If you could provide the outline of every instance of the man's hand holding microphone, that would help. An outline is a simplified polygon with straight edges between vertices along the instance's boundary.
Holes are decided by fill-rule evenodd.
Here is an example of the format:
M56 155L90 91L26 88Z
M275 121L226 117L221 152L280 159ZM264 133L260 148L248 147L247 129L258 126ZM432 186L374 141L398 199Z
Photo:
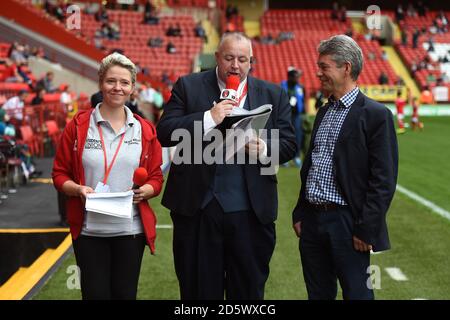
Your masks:
M213 106L214 107L210 109L211 115L216 125L218 125L224 121L225 117L231 115L234 107L239 107L239 104L242 97L238 98L238 89L240 81L239 76L235 75L228 75L226 83L226 88L221 91L220 97L221 101ZM266 146L265 142L255 135L245 146L245 150L251 157L258 158L265 154Z

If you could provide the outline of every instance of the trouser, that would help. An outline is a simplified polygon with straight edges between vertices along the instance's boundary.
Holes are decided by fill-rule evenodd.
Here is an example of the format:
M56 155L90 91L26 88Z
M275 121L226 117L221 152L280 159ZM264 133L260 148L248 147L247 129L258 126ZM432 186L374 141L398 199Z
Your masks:
M353 246L353 218L348 206L340 206L333 210L322 212L312 208L308 208L305 218L301 221L300 251L304 277L309 299L314 300L328 300L335 299L337 294L337 279L339 280L345 300L358 299L375 299L370 284L368 269L370 262L370 252L364 252L356 251Z
M96 237L80 235L73 243L76 260L81 272L81 288L83 300L135 300L136 296L142 257L146 242L144 234L137 235L110 237Z
M223 300L225 295L225 299L251 299L258 300L264 298L264 286L269 274L269 264L275 245L275 224L271 223L264 225L259 222L254 212L250 211L242 211L225 214L217 201L214 197L209 204L194 216L185 216L171 213L174 226L173 248L175 268L180 286L180 296L182 300L206 299Z

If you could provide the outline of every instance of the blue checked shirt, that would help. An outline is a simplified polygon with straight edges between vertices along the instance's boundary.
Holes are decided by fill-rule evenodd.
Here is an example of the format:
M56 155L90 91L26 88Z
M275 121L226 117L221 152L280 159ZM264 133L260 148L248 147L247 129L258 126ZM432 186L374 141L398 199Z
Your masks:
M346 94L338 101L330 97L329 102L330 105L318 129L314 142L312 153L312 164L307 177L306 186L306 197L309 202L316 204L320 204L332 202L341 205L347 204L343 198L337 186L336 179L336 175L333 160L334 148L342 126L349 111L359 92L359 88L356 87Z

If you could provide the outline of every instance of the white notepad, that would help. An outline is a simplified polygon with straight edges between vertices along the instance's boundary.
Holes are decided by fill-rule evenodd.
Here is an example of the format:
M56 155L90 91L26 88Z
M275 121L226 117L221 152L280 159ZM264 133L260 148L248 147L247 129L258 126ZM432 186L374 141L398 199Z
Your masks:
M87 195L85 209L89 211L103 214L117 217L131 219L132 217L132 204L134 191L130 190L125 192L103 193L91 193Z

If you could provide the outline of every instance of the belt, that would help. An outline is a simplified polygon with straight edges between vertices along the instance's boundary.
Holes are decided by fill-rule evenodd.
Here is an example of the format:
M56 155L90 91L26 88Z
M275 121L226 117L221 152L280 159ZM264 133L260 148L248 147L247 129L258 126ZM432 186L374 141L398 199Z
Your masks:
M320 204L316 204L308 202L309 206L313 209L317 211L321 211L323 212L335 210L339 208L342 208L347 206L340 205L333 202L322 203Z

